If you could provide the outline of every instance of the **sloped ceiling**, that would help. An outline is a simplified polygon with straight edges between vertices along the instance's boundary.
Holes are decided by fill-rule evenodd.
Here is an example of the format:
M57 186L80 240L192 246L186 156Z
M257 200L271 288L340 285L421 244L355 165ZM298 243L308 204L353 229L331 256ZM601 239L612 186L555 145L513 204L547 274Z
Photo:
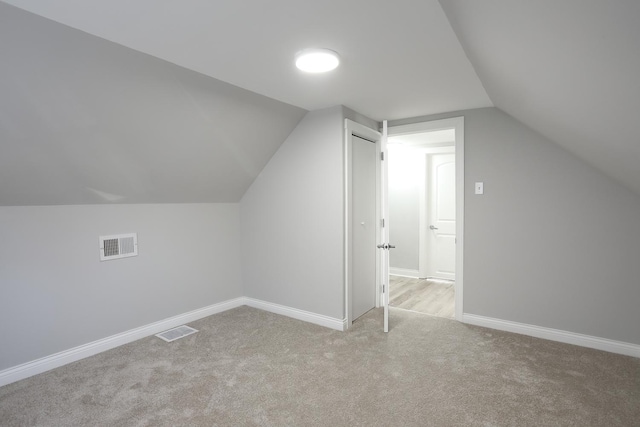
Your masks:
M535 129L640 194L640 2L636 0L440 0L443 8L495 106Z
M398 119L462 109L490 106L491 102L463 51L437 0L245 0L241 1L225 0L91 0L5 0L6 2L72 27L246 89L308 110L343 105L375 120ZM331 48L341 54L342 64L337 71L326 75L312 75L299 72L294 65L295 52L310 47Z
M3 56L0 65L0 205L39 204L237 201L306 111L341 104L379 121L494 105L553 140L640 194L640 49L640 2L629 0L440 0L353 0L349 1L249 0L245 1L101 0L89 2L82 0L0 0L0 46ZM299 74L292 65L295 52L306 47L329 47L341 53L342 63L337 71L324 76Z
M0 2L0 201L0 205L35 205L124 203L237 202L273 154L305 114L305 110L248 91L70 28Z
M83 0L0 1L0 149L0 205L28 205L116 203L236 202L307 111L342 104L374 119L391 119L492 105L488 97L436 0L353 0L301 1L297 0L247 1L102 0L87 2ZM308 75L294 68L294 53L306 47L327 47L339 51L343 61L338 71L327 75Z

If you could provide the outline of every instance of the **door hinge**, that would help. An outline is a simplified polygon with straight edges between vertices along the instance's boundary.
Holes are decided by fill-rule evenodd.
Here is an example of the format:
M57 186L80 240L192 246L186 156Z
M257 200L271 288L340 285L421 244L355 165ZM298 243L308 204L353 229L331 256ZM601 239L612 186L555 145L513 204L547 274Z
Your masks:
M385 286L383 283L382 288L382 292L384 295L385 291Z
M385 226L385 219L383 219L385 218L381 219L381 225L383 229Z
M384 152L381 152L381 161L384 161L385 155L384 157Z

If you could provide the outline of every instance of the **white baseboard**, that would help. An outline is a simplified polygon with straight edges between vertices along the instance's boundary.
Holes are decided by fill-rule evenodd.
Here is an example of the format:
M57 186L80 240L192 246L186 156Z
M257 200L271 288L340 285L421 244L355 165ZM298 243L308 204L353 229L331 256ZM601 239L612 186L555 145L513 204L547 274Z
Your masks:
M601 350L624 355L640 358L640 345L586 335L560 330L514 322L470 314L463 314L462 319L463 323L516 333L585 347Z
M415 270L389 267L389 273L390 275L399 276L405 277L420 278L420 274L419 270Z
M346 330L346 319L338 319L268 302L245 297L241 297L215 304L143 326L67 350L10 368L0 371L0 387L47 371L146 337L172 328L244 305L308 322L340 331Z
M157 333L165 330L244 305L341 331L346 330L346 319L339 319L247 297L240 297L192 311L137 328L64 351L0 371L0 387L67 364ZM464 323L532 336L640 358L640 345L617 341L575 333L503 320L470 314L463 314L462 319Z
M172 317L105 338L29 362L0 371L0 387L73 362L154 334L221 312L244 305L244 298L240 297Z
M336 330L343 331L346 329L346 319L340 319L322 315L277 304L251 298L244 297L245 305L266 311L304 321L322 326Z

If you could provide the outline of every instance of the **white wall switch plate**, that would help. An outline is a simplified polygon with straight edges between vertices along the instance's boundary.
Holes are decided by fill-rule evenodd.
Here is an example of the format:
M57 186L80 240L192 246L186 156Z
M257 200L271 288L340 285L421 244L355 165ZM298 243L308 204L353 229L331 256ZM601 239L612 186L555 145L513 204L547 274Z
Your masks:
M483 182L475 182L475 194L478 195L482 195L484 192Z

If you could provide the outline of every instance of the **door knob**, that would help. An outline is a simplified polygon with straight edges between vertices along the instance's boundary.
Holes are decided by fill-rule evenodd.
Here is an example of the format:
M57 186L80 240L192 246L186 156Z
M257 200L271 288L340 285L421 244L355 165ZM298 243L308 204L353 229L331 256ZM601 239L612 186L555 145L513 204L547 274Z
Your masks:
M438 227L433 226L435 225L430 225L429 229L430 228L432 230L438 230Z
M377 245L377 248L384 249L393 249L396 247L393 245L388 244L384 243L386 244L381 244Z

